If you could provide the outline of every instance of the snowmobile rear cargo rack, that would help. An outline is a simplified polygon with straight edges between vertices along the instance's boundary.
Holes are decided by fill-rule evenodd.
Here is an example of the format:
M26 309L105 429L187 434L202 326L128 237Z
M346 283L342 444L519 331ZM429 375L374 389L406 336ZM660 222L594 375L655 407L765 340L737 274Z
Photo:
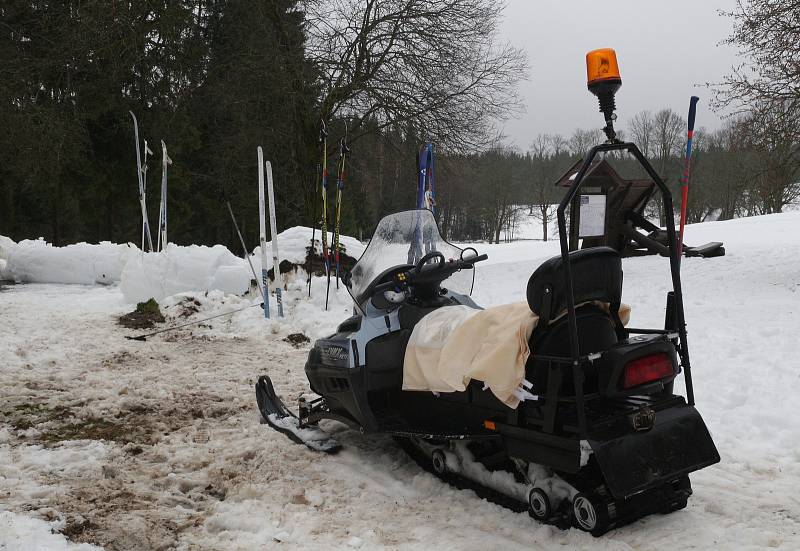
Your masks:
M584 435L587 428L585 406L585 400L580 369L581 357L578 336L576 309L566 217L566 211L572 205L584 183L587 172L598 155L614 151L622 151L630 153L638 162L655 184L661 194L665 220L673 220L673 208L672 195L661 178L634 143L626 142L604 143L593 147L585 157L572 183L559 205L557 211L564 282L565 287L569 332L570 358L572 366L579 431ZM666 243L670 264L676 330L680 341L679 351L686 387L688 405L693 406L695 402L692 381L683 304L676 233L674 224L666 224L667 236ZM665 331L673 328L665 326ZM547 426L553 420L548 420Z

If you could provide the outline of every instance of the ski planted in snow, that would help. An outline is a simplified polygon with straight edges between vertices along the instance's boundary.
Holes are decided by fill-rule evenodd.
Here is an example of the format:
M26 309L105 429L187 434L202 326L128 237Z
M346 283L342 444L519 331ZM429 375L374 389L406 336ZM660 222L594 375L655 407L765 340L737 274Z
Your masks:
M327 217L328 219L327 206L327 194L328 180L327 157L327 133L323 125L322 144L322 178L321 182L322 204L322 214L321 227L323 254L323 258L327 280L327 289L329 292L330 284L330 264L329 259ZM328 305L327 290L326 292L326 304L325 309L327 310Z
M157 250L161 251L166 247L167 239L167 167L172 164L172 160L168 155L165 142L161 139L162 151L162 171L161 194L159 217Z
M146 139L144 139L144 162L141 168L143 181L143 194L146 201L147 181L147 175L148 167L147 160L148 154L152 156L153 152L149 147ZM145 226L143 223L142 232L142 250L144 250L145 238ZM149 244L150 252L154 251L152 242L152 238L149 234L147 238ZM147 233L150 234L149 224L148 222Z
M337 171L337 181L335 205L335 216L333 252L336 271L336 288L339 289L340 269L340 225L341 219L342 197L345 181L347 156L350 150L345 137L341 139L340 143L339 160Z
M424 147L419 156L419 173L417 203L417 208L430 210L435 213L436 202L435 201L435 177L433 144L429 143Z
M273 180L271 161L266 161L267 190L268 192L269 208L270 228L272 240L272 259L274 275L274 282L278 312L278 317L284 317L282 298L282 290L278 249L278 243Z
M264 304L264 315L266 319L270 318L269 302L268 259L266 249L266 217L264 183L264 163L262 146L257 146L258 168L259 215L260 237L261 269L261 283L260 288L262 293Z
M435 198L434 159L433 146L430 142L417 154L417 167L418 171L417 194L417 208L429 210L435 214L436 203ZM423 247L425 247L425 252L431 252L428 250L428 244L423 243L424 239L423 233L419 227L415 231L415 235L408 252L408 264L415 264L420 260L425 253L423 253Z
M142 234L142 251L144 251L145 237L149 246L149 250L153 252L153 246L150 231L146 203L146 183L144 176L146 169L142 167L139 139L138 122L136 117L133 111L129 111L133 121L134 126L137 169L137 173L139 188L139 201L143 219ZM146 161L146 153L145 155L145 163Z

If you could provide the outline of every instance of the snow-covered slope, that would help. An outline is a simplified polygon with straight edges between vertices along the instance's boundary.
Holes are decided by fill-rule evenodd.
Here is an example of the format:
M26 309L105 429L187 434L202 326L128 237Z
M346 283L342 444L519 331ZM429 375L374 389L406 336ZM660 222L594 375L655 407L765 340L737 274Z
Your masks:
M123 339L130 332L115 325L114 316L130 309L117 286L11 285L0 290L0 358L0 509L48 520L61 518L75 538L115 549L157 548L196 549L361 549L418 551L432 548L473 550L590 549L603 550L724 549L729 550L800 549L800 427L794 405L800 384L797 339L800 311L800 213L792 213L688 226L687 242L724 241L728 256L712 259L686 258L682 270L697 406L708 423L723 462L692 475L694 494L686 509L667 516L651 516L597 539L575 530L561 532L446 485L421 470L386 438L371 439L332 423L326 425L346 447L338 456L319 456L258 424L252 385L258 375L266 372L291 404L307 387L302 369L309 345L297 349L282 339L299 329L311 337L330 332L350 311L345 291L331 289L331 311L324 313L325 279L315 277L311 300L302 281L289 285L286 320L266 322L257 307L141 343ZM557 253L557 243L527 242L477 246L491 258L477 267L476 300L485 306L523 300L526 281L539 262ZM633 306L633 325L661 325L669 274L666 258L647 257L624 260L624 300ZM176 296L164 303L171 321L187 321L257 301L211 292Z

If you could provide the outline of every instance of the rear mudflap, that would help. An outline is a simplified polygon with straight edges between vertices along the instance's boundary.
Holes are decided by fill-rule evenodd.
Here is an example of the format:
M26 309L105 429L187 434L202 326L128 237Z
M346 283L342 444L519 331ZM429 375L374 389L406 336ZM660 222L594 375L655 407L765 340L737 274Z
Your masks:
M646 431L631 431L621 435L590 435L588 442L606 481L607 487L615 499L625 499L638 493L663 484L689 473L719 462L720 457L702 418L694 407L686 405L658 411L652 428Z

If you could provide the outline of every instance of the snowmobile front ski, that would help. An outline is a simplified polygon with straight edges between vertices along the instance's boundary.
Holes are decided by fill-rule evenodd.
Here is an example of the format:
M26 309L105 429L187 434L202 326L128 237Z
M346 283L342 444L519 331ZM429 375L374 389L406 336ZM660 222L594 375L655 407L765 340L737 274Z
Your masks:
M313 450L332 454L337 452L341 449L341 445L327 433L315 424L309 425L303 425L297 415L289 410L275 391L270 377L260 376L255 386L256 390L256 398L262 421L277 431L282 433L295 442L304 445Z

